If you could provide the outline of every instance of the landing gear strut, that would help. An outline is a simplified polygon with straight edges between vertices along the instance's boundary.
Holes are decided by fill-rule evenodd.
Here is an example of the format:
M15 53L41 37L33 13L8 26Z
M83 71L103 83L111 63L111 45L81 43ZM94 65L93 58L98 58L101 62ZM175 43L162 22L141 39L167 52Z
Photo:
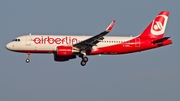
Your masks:
M81 66L85 66L86 64L87 61L88 63L88 57L86 57L86 52L85 51L81 51L82 56L79 56L82 58L81 65Z
M30 53L27 53L28 57L27 55L26 63L29 63L30 61Z

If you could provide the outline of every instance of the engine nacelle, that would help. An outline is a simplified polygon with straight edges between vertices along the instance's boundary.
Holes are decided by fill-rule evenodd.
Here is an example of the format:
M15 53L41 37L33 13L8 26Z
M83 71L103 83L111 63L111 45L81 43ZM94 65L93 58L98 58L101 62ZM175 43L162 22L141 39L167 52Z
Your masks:
M69 56L73 54L73 47L71 46L57 46L57 55L60 56Z
M75 59L76 57L76 55L66 56L59 56L55 54L54 55L54 61L57 61L62 62L67 61L71 59Z

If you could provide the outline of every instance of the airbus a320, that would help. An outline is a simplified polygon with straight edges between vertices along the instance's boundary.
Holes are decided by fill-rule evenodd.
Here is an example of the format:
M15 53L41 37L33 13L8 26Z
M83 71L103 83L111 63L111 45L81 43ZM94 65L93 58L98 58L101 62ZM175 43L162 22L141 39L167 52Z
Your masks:
M164 34L166 27L168 19L169 13L168 11L161 11L153 20L148 26L140 35L133 37L111 36L106 36L112 29L114 25L115 21L116 20L113 20L106 30L94 36L82 36L60 35L32 35L32 34L16 37L13 41L9 42L6 46L7 49L16 52L27 53L27 57L26 62L29 63L30 61L30 54L33 53L50 53L54 55L54 60L57 61L62 62L79 57L83 60L79 63L83 66L85 66L88 61L88 57L86 56L93 55L113 55L124 54L143 51L146 50L157 48L168 45L172 44L172 40L168 39L171 37L165 37Z

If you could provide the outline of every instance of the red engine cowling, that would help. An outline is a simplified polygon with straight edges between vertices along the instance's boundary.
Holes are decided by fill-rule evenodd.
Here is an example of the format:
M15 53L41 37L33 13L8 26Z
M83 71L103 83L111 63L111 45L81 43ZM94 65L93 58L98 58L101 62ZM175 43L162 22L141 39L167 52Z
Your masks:
M71 46L57 46L57 55L60 56L68 56L72 55L73 51Z

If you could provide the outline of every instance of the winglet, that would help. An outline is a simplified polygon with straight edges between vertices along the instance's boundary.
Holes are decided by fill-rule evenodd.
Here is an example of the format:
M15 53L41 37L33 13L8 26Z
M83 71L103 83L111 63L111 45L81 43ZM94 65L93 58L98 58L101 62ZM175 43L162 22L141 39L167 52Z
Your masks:
M109 26L107 27L106 31L110 32L112 29L114 25L116 20L113 20Z

